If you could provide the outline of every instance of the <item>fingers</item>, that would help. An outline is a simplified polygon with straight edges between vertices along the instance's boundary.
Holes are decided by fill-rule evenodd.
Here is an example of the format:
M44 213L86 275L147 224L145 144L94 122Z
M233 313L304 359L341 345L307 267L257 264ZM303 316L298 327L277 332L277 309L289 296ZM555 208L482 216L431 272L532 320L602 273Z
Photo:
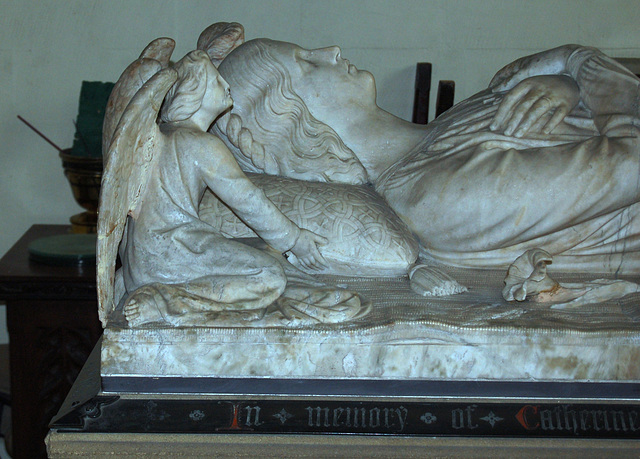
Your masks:
M324 245L328 243L328 239L324 237L307 230L303 230L296 245L292 250L301 266L310 271L316 271L328 267L326 260L320 252L318 246Z
M554 106L550 100L545 96L541 96L530 107L524 114L517 111L505 130L505 135L512 135L519 138L529 133L540 133L549 134L563 121L570 111L568 107L563 105L559 106Z
M521 133L533 123L535 114L539 112L541 99L537 99L532 97L533 98L528 98L520 103L514 111L504 131L505 135L513 135L517 132Z
M313 249L309 251L311 252L306 261L309 266L309 268L315 270L319 270L327 267L327 263L323 256L318 249L315 243Z
M327 267L326 263L321 254L317 257L308 257L298 258L298 261L303 268L310 271L317 271Z
M311 266L307 261L307 260L302 258L298 258L298 262L304 269L309 270L313 270Z
M327 238L322 236L315 233L312 233L314 237L315 243L321 245L325 245L328 243L328 239Z
M529 91L529 87L525 85L518 85L510 93L506 95L502 101L490 126L491 131L499 130L509 122L512 113L517 104L519 104Z
M571 110L567 107L558 107L556 111L543 128L542 131L544 134L548 134L552 132L564 119L568 115Z
M534 128L539 126L542 118L549 112L554 111L554 115L550 119L544 126L545 133L548 133L560 123L568 113L564 106L554 107L552 102L546 94L536 91L529 91L525 94L514 94L513 98L510 94L504 99L499 108L490 127L491 130L496 131L503 128L505 135L517 137L522 137Z
M310 268L316 270L322 269L327 267L326 261L320 252L318 246L326 245L328 243L328 239L313 232L307 230L307 234L310 236L309 241L309 246L307 252L307 256L305 261Z
M508 136L521 137L528 133L541 133L548 134L558 126L578 103L580 99L579 87L570 77L555 75L542 75L525 79L519 83L505 95L490 125L491 131L501 131Z
M526 112L522 114L518 113L519 120L514 120L513 124L509 125L505 132L506 135L513 135L516 137L521 137L531 130L534 125L539 122L542 117L552 108L549 99L544 96L542 96L535 101Z
M292 251L288 252L286 257L288 261L294 265L298 265L307 270L313 270L312 265L309 260L309 257L305 256L298 256Z

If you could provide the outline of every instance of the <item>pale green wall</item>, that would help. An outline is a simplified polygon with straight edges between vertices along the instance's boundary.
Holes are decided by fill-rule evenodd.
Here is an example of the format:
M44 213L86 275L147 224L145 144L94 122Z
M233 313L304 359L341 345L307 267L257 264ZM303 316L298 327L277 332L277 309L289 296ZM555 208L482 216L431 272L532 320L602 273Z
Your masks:
M434 63L434 79L455 79L457 86L457 100L470 95L487 84L494 72L514 58L565 43L573 42L597 46L615 56L640 57L640 2L636 0L540 0L518 1L494 0L391 0L351 1L288 0L124 1L0 0L0 254L5 253L19 236L33 223L66 223L69 216L81 210L73 201L56 152L17 120L15 115L22 114L63 147L71 146L81 80L115 81L124 68L151 39L164 35L176 38L178 45L175 55L180 56L194 47L199 32L214 21L236 21L245 24L247 38L266 36L296 42L306 48L340 44L344 55L360 68L371 70L377 78L380 106L403 118L410 118L415 63L422 60Z

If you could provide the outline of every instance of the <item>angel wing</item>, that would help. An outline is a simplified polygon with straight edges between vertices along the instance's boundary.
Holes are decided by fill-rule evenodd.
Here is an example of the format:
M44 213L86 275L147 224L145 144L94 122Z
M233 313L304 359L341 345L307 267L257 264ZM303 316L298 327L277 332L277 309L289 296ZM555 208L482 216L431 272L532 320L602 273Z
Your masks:
M241 45L244 41L244 29L241 24L233 22L219 22L213 24L205 29L200 35L197 42L197 49L203 50L207 52L213 64L218 67L222 60L234 49Z
M108 149L110 145L116 128L125 109L133 97L146 82L161 69L168 67L170 58L175 47L175 40L168 38L158 38L150 43L142 52L139 58L128 66L114 86L110 95L105 112L103 125L102 148L104 165L108 159Z
M177 79L177 73L174 69L166 68L157 73L138 90L126 107L115 130L107 153L101 188L98 223L97 262L97 284L99 307L99 317L104 327L107 323L107 316L116 307L114 298L115 264L119 245L122 238L128 215L137 216L155 151L162 146L162 138L156 121L165 95Z

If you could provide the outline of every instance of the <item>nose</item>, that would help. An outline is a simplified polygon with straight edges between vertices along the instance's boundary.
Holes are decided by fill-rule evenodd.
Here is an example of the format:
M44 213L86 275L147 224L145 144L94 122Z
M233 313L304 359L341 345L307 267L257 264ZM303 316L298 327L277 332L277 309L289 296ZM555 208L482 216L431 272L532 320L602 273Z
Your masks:
M338 62L341 58L341 51L340 47L336 46L327 47L315 50L316 53L324 58L328 61L332 63Z
M221 75L218 75L217 79L219 84L220 84L227 93L229 92L230 88L229 84L226 81Z
M340 47L336 46L333 46L328 48L328 52L336 62L340 60L341 56L341 51Z

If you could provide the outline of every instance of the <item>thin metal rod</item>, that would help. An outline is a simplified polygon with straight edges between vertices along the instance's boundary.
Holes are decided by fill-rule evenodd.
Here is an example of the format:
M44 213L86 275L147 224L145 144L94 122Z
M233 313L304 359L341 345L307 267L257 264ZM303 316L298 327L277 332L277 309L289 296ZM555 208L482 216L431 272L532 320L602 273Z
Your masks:
M19 115L17 115L17 118L27 125L30 128L41 137L60 152L64 150L61 148L52 141L31 124Z

